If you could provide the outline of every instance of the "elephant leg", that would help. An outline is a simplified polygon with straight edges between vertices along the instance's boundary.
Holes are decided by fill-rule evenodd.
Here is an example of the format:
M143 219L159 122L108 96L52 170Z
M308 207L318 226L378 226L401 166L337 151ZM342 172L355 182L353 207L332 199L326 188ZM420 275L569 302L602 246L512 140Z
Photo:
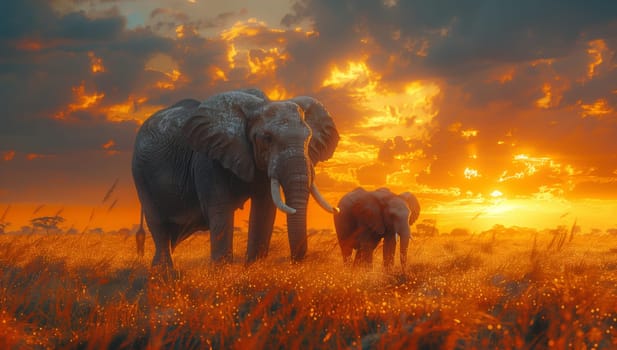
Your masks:
M367 247L365 246L361 246L357 251L355 257L353 266L356 267L371 268L372 266L372 259L373 251Z
M396 239L394 233L386 232L384 237L383 248L383 265L386 270L390 269L393 265L396 246Z
M274 222L276 214L276 208L270 195L267 193L264 195L255 197L251 199L251 207L249 221L246 264L250 264L256 260L267 256L271 239Z
M343 263L347 265L348 264L351 262L351 258L353 251L353 246L349 244L343 243L341 243L340 246L343 259Z
M177 275L173 265L171 254L172 250L171 245L171 238L174 233L173 230L176 229L175 225L148 221L148 223L155 246L155 252L152 263L152 267L156 274L161 276L165 279L170 279Z
M358 240L357 251L354 262L354 266L360 266L368 268L372 268L373 252L376 247L378 243L371 236L371 231L365 228L359 228L354 234Z
M233 209L216 207L208 209L208 214L210 225L211 260L215 263L231 263L233 260L233 232L234 214Z

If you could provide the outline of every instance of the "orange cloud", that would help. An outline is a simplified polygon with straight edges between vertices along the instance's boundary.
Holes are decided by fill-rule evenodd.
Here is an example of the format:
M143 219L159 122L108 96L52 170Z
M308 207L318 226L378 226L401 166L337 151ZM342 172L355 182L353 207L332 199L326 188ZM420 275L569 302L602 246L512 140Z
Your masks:
M158 105L148 104L148 98L141 96L141 97L130 95L125 102L120 103L107 106L98 106L97 111L105 115L107 120L113 121L136 120L139 124L145 120L159 110L166 106Z
M214 66L208 67L208 71L209 75L213 82L222 81L228 81L228 78L225 72L220 67Z
M103 149L109 150L110 149L114 146L115 146L115 144L114 140L110 139L109 141L102 145Z
M180 78L181 74L180 70L174 69L169 73L165 73L165 75L170 79L166 81L159 81L156 83L156 87L162 89L173 90L175 89L175 85L174 83Z
M603 63L603 55L607 50L607 45L603 39L599 39L588 42L588 46L587 53L589 56L591 62L588 64L587 71L587 78L592 79L597 74L597 67Z
M85 110L97 104L104 98L105 94L95 92L91 94L86 94L85 84L85 80L80 85L72 88L74 98L76 102L69 104L66 109L55 114L53 118L60 120L66 120L68 116L73 112L80 110Z
M254 37L260 33L260 28L267 28L267 24L263 21L259 21L255 18L250 18L246 21L239 21L235 23L232 27L226 30L222 31L221 36L222 39L229 42L233 41L237 38L242 37ZM276 32L282 32L284 31L270 28L271 31Z
M96 56L95 55L93 51L89 51L88 53L88 57L90 58L91 67L91 71L92 73L96 73L105 72L105 67L103 66L102 59Z
M264 92L270 99L275 100L281 100L291 98L292 96L285 88L277 84L265 89Z
M3 156L2 157L4 161L12 161L10 160L14 159L15 155L16 154L14 150L11 150L3 152Z
M54 156L50 155L41 154L33 153L29 153L26 155L26 159L30 161L37 159L51 158Z
M285 53L280 53L278 48L271 48L267 50L253 50L249 53L248 62L249 68L251 73L254 74L266 75L271 74L276 70L277 66L288 59L290 57Z
M16 42L16 48L21 51L40 51L43 47L42 43L38 40L34 39L24 39Z
M197 34L197 33L194 27L190 26L186 26L181 24L177 26L175 30L177 39L181 39L185 37L185 36L189 35L193 36Z
M547 109L551 107L552 98L551 85L547 83L545 83L542 88L542 90L544 94L544 96L539 99L535 102L536 106L540 108Z
M164 54L157 54L148 61L145 66L145 71L152 71L164 74L163 79L157 81L154 85L157 89L171 90L175 90L178 84L186 80L179 68L178 63L168 55Z
M245 21L239 21L235 23L228 29L223 30L220 34L220 38L226 45L227 66L210 66L208 73L213 81L227 81L230 74L237 75L240 71L245 70L247 79L258 78L267 78L272 76L276 69L289 59L289 55L284 48L287 42L286 31L269 27L265 22L251 18ZM262 88L268 89L267 85ZM301 31L299 28L294 31Z
M119 152L118 150L114 149L116 145L115 141L112 139L111 139L101 146L102 147L106 154L111 156L112 155L118 154Z
M504 69L495 70L495 72L491 74L487 80L487 82L496 81L500 83L501 84L505 84L513 80L514 76L516 72L516 68L515 66L511 66Z
M612 114L616 111L609 105L606 99L602 99L598 99L591 104L584 104L581 100L577 101L578 104L581 110L580 114L583 118L591 116L592 117L601 118L608 115Z
M322 87L326 87L330 86L337 87L341 87L346 84L354 82L360 79L365 80L370 80L373 82L367 82L363 90L367 92L367 87L374 86L376 80L381 79L378 75L370 71L364 62L354 61L348 61L345 68L342 69L335 65L330 72L330 74L322 83Z

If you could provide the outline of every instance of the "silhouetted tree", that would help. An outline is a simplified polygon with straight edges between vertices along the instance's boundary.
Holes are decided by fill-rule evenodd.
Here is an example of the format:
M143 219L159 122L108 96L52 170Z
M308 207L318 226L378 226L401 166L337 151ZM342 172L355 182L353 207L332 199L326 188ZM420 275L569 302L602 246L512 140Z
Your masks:
M417 224L416 223L417 235L420 236L434 236L438 234L439 233L437 228L436 227L436 220L434 219L423 219L421 223Z
M466 229L462 228L456 228L451 231L450 235L455 236L467 236L471 233Z
M0 234L4 234L5 232L6 227L7 227L11 224L8 222L0 222Z
M105 233L105 232L102 227L97 227L89 230L88 233L93 234L101 234L101 235Z
M55 231L59 230L59 224L65 221L65 218L58 215L53 216L38 217L30 220L34 232L38 228L44 229L48 235L50 229Z

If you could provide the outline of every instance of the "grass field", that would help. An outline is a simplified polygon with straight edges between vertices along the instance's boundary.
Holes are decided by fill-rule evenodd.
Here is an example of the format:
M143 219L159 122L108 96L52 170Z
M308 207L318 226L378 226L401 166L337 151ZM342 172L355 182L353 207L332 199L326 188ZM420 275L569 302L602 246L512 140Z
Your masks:
M286 235L279 230L273 236L269 258L246 269L242 264L246 245L246 232L235 233L235 263L227 266L210 266L208 234L194 235L179 246L173 256L181 277L167 285L149 276L149 265L154 250L150 237L146 242L146 257L136 256L134 237L116 234L0 235L0 348L82 348L86 349L121 348L173 348L177 349L230 348L246 349L307 348L446 348L577 348L617 348L617 235L579 235L564 240L547 234L533 235L518 233L508 235L415 237L411 242L408 269L403 274L398 266L388 274L381 269L381 246L376 251L373 271L354 269L343 266L334 232L311 230L308 258L302 264L291 265Z

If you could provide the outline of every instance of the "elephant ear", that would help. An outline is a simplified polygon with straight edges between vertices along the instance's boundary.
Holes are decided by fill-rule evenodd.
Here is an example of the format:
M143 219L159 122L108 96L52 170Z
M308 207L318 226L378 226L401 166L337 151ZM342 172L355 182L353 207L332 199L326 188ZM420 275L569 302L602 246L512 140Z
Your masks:
M242 180L249 182L253 180L255 172L255 166L252 154L252 146L246 135L246 126L249 120L257 116L264 103L263 99L254 94L241 91L233 91L215 95L202 102L184 124L183 131L188 142L192 149L220 162L223 167L231 171Z
M298 96L289 100L299 105L303 109L305 116L305 120L312 130L312 137L309 146L309 155L313 164L315 164L320 161L324 161L332 157L339 140L339 135L333 120L329 113L319 101L309 96Z
M419 216L420 212L420 205L418 200L416 196L413 194L409 192L405 192L398 195L403 199L404 199L408 206L410 210L410 214L409 223L410 226L416 221Z

